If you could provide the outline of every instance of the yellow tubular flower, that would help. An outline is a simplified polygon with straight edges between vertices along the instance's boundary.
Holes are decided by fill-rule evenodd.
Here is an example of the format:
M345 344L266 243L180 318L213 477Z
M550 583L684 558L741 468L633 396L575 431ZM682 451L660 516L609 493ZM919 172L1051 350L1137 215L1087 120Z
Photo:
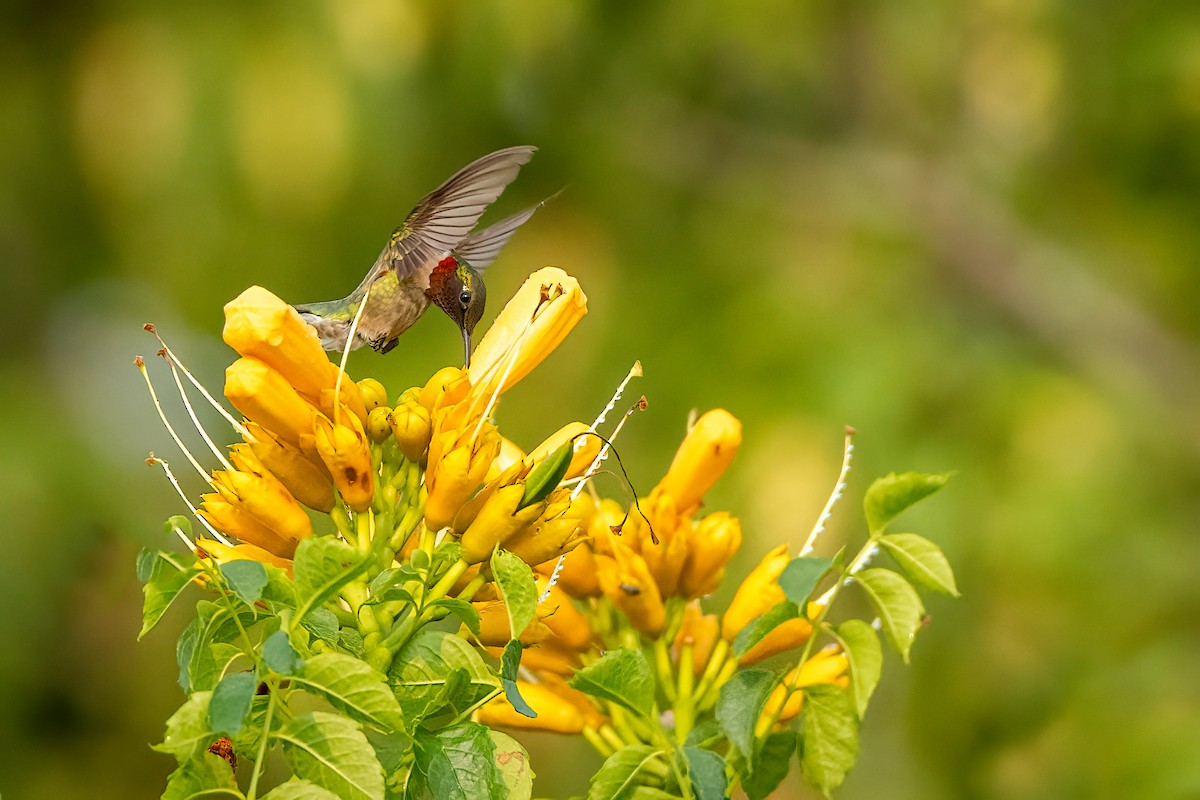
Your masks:
M623 534L614 533L613 527L621 524L626 517L624 509L616 502L608 498L603 498L599 503L596 514L592 517L590 525L591 547L596 554L612 556L612 541L623 541Z
M268 472L223 471L214 471L212 485L227 503L238 505L282 538L296 542L312 535L312 528L307 514L282 484Z
M569 678L583 666L579 653L569 647L556 636L552 635L538 644L525 648L522 655L521 667L539 675L547 673ZM503 647L486 647L486 652L498 661L503 653Z
M597 557L599 583L604 593L610 600L629 620L635 629L651 637L656 637L661 633L665 623L665 609L656 583L643 558L627 546L614 540L612 557Z
M407 401L396 406L388 417L388 423L401 451L408 460L415 463L420 462L429 446L432 432L430 413L416 401Z
M317 451L332 476L334 484L348 506L355 511L362 512L370 508L374 490L371 458L368 440L358 418L353 415L344 415L339 422L335 423L323 415L319 415L314 429L315 445Z
M785 621L772 630L737 660L741 666L749 666L779 653L802 646L808 641L812 634L812 624L806 619L799 617Z
M589 543L585 540L569 552L564 559L556 585L570 596L579 599L599 596L602 592L598 580L595 556ZM541 574L548 576L554 571L556 561L548 561L538 566L537 571Z
M326 514L334 507L335 499L331 478L324 466L318 467L298 449L277 439L259 425L252 422L247 424L249 447L262 465L278 478L283 485L303 504Z
M585 718L577 706L542 683L533 683L518 679L517 686L521 695L537 714L535 719L516 712L502 694L480 708L475 715L477 721L492 727L505 727L565 734L579 734L584 728Z
M722 637L731 642L740 631L755 618L760 616L786 597L776 581L790 561L788 544L784 543L771 550L751 572L739 587L722 620Z
M626 542L641 555L654 578L663 597L671 597L678 593L679 579L689 551L690 520L677 516L673 497L655 490L651 496L640 503L641 512L635 507L630 514L629 519L623 530L622 541ZM652 533L660 540L655 545Z
M201 495L202 503L197 513L217 529L242 541L289 559L294 553L297 542L283 537L270 529L238 504L226 502L217 492Z
M587 300L577 281L561 269L546 267L533 273L503 309L474 350L469 371L474 396L491 396L503 378L505 389L511 388L551 353L587 312Z
M290 575L292 570L292 560L281 557L260 547L249 544L241 544L233 546L229 546L217 541L200 537L195 541L199 551L198 555L202 558L206 556L219 564L240 560L251 560L285 569Z
M503 601L495 601L477 602L473 604L480 614L480 631L479 640L483 645L501 647L513 638L507 610ZM527 645L536 644L551 636L552 632L540 619L534 619L519 637L522 644Z
M431 530L439 530L450 525L459 511L484 480L499 449L499 438L493 429L483 433L473 445L469 441L451 449L435 463L431 452L429 464L426 470L426 484L428 495L425 506L426 526Z
M312 433L317 411L299 395L285 377L262 361L243 357L234 362L226 369L225 396L237 410L283 440L295 446L299 445L301 436Z
M562 427L531 451L528 458L533 463L539 463L575 436L571 463L564 477L566 479L578 477L584 474L603 446L603 442L596 435L586 435L591 429L586 423L575 421Z
M829 650L817 653L802 665L790 671L772 692L765 705L760 720L760 726L778 710L777 722L785 722L795 717L801 711L803 703L803 691L794 691L784 705L784 698L787 693L787 687L803 687L821 684L833 684L845 687L848 683L847 671L849 666L847 657L841 652Z
M535 566L555 559L572 550L587 538L588 520L594 508L594 502L583 494L571 502L568 490L562 489L552 494L544 511L535 522L521 530L506 542L504 547L530 565Z
M498 488L489 498L470 525L461 537L462 559L468 563L476 563L488 559L496 545L502 545L524 527L538 518L545 506L544 501L518 510L524 495L525 484L514 484Z
M740 522L725 512L716 512L706 516L695 525L689 538L689 551L680 578L681 594L686 597L700 597L711 593L717 589L724 575L725 565L741 545L742 537Z
M726 469L739 448L742 438L742 426L738 419L723 409L714 409L702 415L688 433L678 450L667 473L656 488L665 492L675 499L677 509L682 513L688 513L697 506L707 492Z
M456 367L444 367L434 374L417 395L417 401L432 415L437 409L456 404L465 398L470 389L470 382L464 369Z
M673 644L673 658L678 664L681 649L685 646L691 646L693 650L693 670L696 675L701 674L704 670L718 638L720 624L716 615L703 613L698 601L694 601L685 606L682 622Z
M585 652L592 648L593 636L587 617L572 603L568 595L557 585L551 587L546 601L541 604L548 612L541 618L544 623L564 645L578 652ZM545 590L547 581L543 577L537 581L539 596Z

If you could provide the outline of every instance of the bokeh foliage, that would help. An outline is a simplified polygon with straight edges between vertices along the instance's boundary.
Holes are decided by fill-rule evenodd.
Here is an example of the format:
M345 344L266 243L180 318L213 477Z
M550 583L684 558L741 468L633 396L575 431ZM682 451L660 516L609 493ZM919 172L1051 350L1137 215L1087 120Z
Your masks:
M152 319L208 385L221 383L220 305L254 282L296 301L330 298L353 286L410 204L460 165L496 147L529 142L542 150L501 202L500 215L569 187L514 238L488 279L492 298L507 297L531 269L553 262L577 275L592 300L590 320L500 411L527 446L549 421L591 417L635 357L644 361L650 410L631 423L621 450L636 485L662 473L691 407L727 406L746 422L747 444L713 504L744 515L751 553L807 531L837 470L842 423L860 428L857 477L898 469L959 470L954 486L910 522L943 542L969 593L938 612L909 670L889 673L865 732L862 761L842 797L1177 797L1200 792L1193 734L1200 715L1198 614L1200 397L1200 269L1200 9L1191 3L1099 4L990 0L967 4L466 2L71 3L18 0L0 8L0 233L10 339L0 363L0 511L5 521L0 562L0 779L13 797L143 797L167 768L147 747L176 703L168 636L135 648L139 593L129 566L139 545L163 542L157 520L181 510L160 477L140 463L148 450L169 451L130 359L157 349L138 328ZM459 357L453 326L431 314L387 357L356 353L349 369L402 387ZM594 763L540 772L539 792L564 794Z

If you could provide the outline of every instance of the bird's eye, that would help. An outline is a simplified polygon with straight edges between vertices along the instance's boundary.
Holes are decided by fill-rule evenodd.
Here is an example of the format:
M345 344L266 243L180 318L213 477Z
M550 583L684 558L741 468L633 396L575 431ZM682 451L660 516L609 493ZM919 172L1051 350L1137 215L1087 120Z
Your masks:
M459 300L461 305L465 308L470 304L472 297L472 293L468 290L464 290L460 293Z

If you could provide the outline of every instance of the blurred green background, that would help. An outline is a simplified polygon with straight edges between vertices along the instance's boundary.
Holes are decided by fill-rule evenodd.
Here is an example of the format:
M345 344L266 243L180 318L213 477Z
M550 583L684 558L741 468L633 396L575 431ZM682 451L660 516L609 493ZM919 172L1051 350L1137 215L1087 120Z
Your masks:
M1200 535L1200 270L1200 6L998 0L923 3L431 2L380 0L181 4L15 0L0 9L0 259L8 304L0 399L0 787L6 799L157 797L172 760L148 749L180 700L172 653L182 609L139 644L138 547L168 544L159 522L183 507L161 475L141 462L150 449L180 463L130 362L158 348L140 324L152 320L197 374L214 389L231 355L220 340L221 304L256 282L295 302L337 297L356 285L391 230L418 198L466 162L504 145L541 147L491 219L568 187L517 235L489 274L490 318L533 268L556 263L579 277L592 310L564 347L502 404L501 429L527 447L571 418L592 419L636 357L650 409L629 422L620 446L636 486L651 487L669 461L691 408L727 407L745 421L745 446L709 504L743 515L749 541L730 571L738 580L770 544L807 534L836 475L844 423L860 429L851 486L823 548L863 535L857 503L870 477L892 470L958 471L949 488L905 517L903 524L942 543L958 571L963 600L934 599L909 669L891 660L842 798L1179 798L1200 796ZM461 357L453 325L433 311L388 356L354 353L352 375L379 377L394 395ZM533 737L541 795L579 792L599 760L576 741ZM162 362L150 358L162 393L171 394ZM778 796L813 797L793 778Z

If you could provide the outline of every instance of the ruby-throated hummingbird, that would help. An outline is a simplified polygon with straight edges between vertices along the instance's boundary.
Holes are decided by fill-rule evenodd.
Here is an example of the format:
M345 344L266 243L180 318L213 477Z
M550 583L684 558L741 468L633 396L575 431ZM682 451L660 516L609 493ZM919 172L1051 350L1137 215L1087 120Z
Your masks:
M383 354L395 347L399 336L415 323L433 301L460 327L469 365L472 333L483 312L487 295L481 273L492 261L517 228L531 217L542 202L481 230L471 232L488 206L495 201L535 152L535 146L517 146L493 152L467 165L419 202L393 234L360 285L343 299L295 305L302 318L316 329L325 350L344 350L353 320L364 302L351 350L366 344Z

